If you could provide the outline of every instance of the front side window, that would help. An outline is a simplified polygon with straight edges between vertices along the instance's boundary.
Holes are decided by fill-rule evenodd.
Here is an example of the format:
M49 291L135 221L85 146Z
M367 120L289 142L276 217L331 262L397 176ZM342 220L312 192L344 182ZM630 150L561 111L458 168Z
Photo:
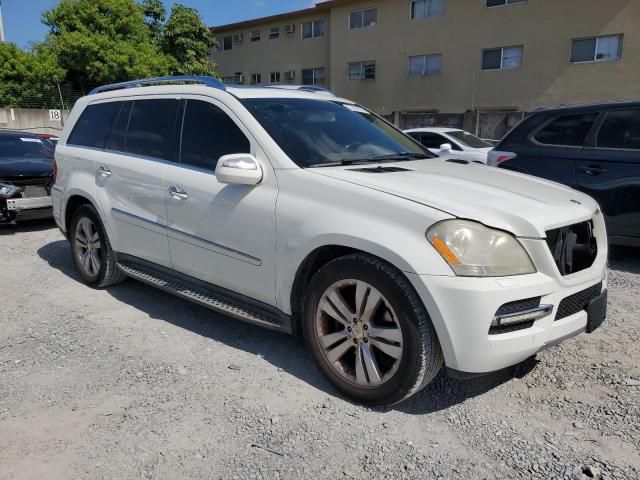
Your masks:
M348 65L348 71L347 76L348 80L367 80L376 78L376 61L361 61L359 62L350 62Z
M446 143L450 143L448 139L438 134L431 132L421 132L420 137L420 142L426 147L432 149L440 149L441 145Z
M410 76L425 76L440 75L442 66L442 54L433 54L429 55L412 56L408 58L408 72Z
M279 72L271 72L270 75L270 83L280 83L281 79L281 73Z
M442 15L444 8L444 0L411 0L411 19L418 19L423 18L434 17Z
M325 70L322 66L321 68L305 69L302 70L302 81L303 85L324 85L325 81Z
M515 4L520 3L524 3L528 0L486 0L486 6L489 7L501 6Z
M124 148L125 152L138 155L166 160L174 160L177 156L177 116L179 101L174 99L155 99L153 100L138 100L134 102L129 121Z
M280 34L280 28L278 27L271 27L269 31L269 39L275 39L279 38Z
M482 53L482 70L512 70L521 68L523 55L523 46L516 46L514 47L504 47L492 49L485 49Z
M636 150L640 150L640 109L633 109L629 110L620 110L607 112L597 136L596 146L600 148L631 149Z
M325 24L323 20L318 21L308 22L302 24L302 37L305 39L317 37L321 37L325 35Z
M377 22L377 8L371 8L369 9L364 9L353 11L349 13L349 28L352 29L364 28L366 27L375 26Z
M572 114L559 117L553 120L535 135L535 140L541 144L563 146L582 146L592 128L597 117L597 113L588 113L584 114Z
M219 41L222 51L225 51L232 50L233 46L233 37L231 36L226 36L219 40Z
M263 99L245 99L243 103L282 149L297 165L304 168L334 163L340 164L373 161L380 161L380 157L408 156L405 158L430 158L434 155L385 121L359 106L323 100L262 98Z
M251 31L250 36L250 40L251 42L255 42L260 41L261 37L260 31L258 30L254 31Z
M574 63L600 61L608 61L621 59L622 53L622 35L610 35L580 39L575 39L572 41L571 62Z
M250 142L244 134L229 116L218 107L208 102L193 100L188 100L186 105L181 142L181 163L208 170L214 172L220 157L230 154L250 153Z
M67 142L68 144L102 149L105 145L108 134L121 106L122 102L109 102L107 103L94 104L86 107L77 122Z

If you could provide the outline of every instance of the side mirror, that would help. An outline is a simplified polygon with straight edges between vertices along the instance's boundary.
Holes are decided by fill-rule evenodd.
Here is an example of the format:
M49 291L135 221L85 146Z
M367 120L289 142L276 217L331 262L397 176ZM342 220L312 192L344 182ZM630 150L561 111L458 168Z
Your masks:
M232 154L220 157L217 164L215 172L216 177L220 183L230 184L253 185L260 183L263 177L263 171L261 166L257 159L252 154Z
M440 146L440 150L443 152L451 152L453 147L452 146L450 143L445 143L441 145Z

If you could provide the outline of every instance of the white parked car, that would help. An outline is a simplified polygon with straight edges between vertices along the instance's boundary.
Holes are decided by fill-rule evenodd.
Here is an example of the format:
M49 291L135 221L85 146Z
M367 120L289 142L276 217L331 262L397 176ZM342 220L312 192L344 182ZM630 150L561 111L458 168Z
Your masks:
M96 289L120 282L128 276L237 319L287 333L302 333L320 369L340 391L366 404L391 404L414 394L432 380L444 364L451 375L475 375L511 366L569 337L598 327L605 317L607 245L605 227L599 207L590 197L555 183L478 164L441 159L379 117L353 102L324 94L272 88L231 88L209 77L170 77L101 87L76 103L55 151L57 177L53 190L54 216L59 227L69 240L78 275Z
M488 157L488 152L493 148L491 144L464 130L451 128L439 127L426 127L407 130L403 131L426 147L433 153L472 162L478 162L486 164Z

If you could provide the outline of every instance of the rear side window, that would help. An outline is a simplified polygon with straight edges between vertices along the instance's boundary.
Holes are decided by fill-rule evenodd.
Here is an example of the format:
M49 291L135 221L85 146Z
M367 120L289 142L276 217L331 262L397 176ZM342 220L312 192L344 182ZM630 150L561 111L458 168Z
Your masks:
M178 131L176 126L179 101L175 99L156 99L152 100L139 100L134 102L128 125L124 150L129 153L166 160L173 160L177 158L177 143Z
M78 120L67 142L71 145L91 147L101 149L105 147L106 140L111 128L113 122L120 108L121 102L112 102L97 104L87 106Z
M586 113L584 114L577 114L561 116L548 123L544 128L535 135L535 140L542 144L564 146L582 146L584 143L598 115L597 113Z
M640 150L640 108L633 110L624 110L607 112L604 120L597 137L596 146L602 148L611 148Z
M129 120L133 104L134 103L131 101L121 103L121 107L113 125L111 131L109 138L107 140L105 149L119 151L124 151L125 139Z
M181 149L181 162L208 170L214 170L220 157L229 154L250 153L250 142L239 128L226 113L216 106L208 102L188 100L183 125Z

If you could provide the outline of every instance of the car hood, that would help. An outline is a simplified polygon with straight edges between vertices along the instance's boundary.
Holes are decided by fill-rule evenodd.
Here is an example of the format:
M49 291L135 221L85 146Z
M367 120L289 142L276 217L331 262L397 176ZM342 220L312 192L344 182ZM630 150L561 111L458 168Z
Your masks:
M8 180L23 177L45 177L52 176L53 172L53 159L45 158L14 158L0 157L0 180Z
M591 219L598 207L597 203L586 195L562 185L535 177L475 163L462 164L440 159L423 160L380 165L384 167L400 167L408 170L393 172L378 172L375 165L317 168L311 170L316 173L390 194L440 210L456 217L479 221L488 226L508 231L520 237L544 238L547 230Z

